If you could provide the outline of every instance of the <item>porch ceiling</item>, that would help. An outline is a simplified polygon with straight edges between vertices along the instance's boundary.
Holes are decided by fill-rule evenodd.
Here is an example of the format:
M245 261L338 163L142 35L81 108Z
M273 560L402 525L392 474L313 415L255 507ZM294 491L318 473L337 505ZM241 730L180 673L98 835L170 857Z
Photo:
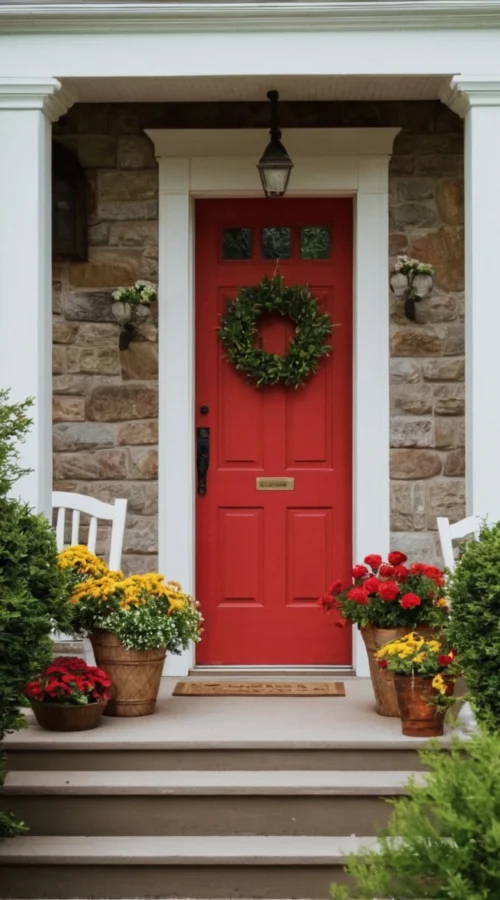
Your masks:
M224 77L78 78L62 79L62 85L80 102L248 102L264 100L269 89L277 89L280 93L280 99L284 101L397 101L428 100L439 99L441 87L450 80L436 75L421 77L407 76L385 77L348 76L344 77L314 76Z

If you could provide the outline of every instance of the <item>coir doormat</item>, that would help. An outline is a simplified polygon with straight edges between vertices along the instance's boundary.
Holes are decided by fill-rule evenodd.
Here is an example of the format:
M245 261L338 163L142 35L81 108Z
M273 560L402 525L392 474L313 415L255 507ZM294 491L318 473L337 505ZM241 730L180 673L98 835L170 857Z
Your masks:
M179 681L173 691L174 696L190 697L211 696L224 697L247 696L265 696L276 697L280 696L297 697L345 697L345 687L343 682L233 682L229 681L215 682L202 682L194 681Z

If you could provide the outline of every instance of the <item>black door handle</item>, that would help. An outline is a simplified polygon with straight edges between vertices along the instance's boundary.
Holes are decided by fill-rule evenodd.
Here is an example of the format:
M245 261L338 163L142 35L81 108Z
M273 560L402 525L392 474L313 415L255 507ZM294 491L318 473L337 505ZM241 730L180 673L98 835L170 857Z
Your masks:
M199 496L205 496L207 488L206 483L210 460L209 455L209 451L210 429L205 427L199 427L197 430L197 450L196 454L197 460L197 481L198 479L197 490Z

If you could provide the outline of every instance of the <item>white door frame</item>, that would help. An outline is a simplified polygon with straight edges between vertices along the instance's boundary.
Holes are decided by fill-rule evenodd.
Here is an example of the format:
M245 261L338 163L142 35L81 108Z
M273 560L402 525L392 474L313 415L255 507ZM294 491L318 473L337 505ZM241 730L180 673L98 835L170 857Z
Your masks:
M262 197L262 192L256 164L269 138L264 130L161 130L146 131L154 142L159 169L159 570L181 582L188 592L195 592L195 448L194 207L195 198ZM353 196L355 208L354 244L353 449L353 561L360 562L368 552L388 554L390 537L389 425L388 197L388 165L397 128L347 129L287 129L283 139L294 164L288 194L292 197ZM166 674L185 675L195 662L195 647L167 661ZM368 675L367 658L358 632L353 632L353 665L358 675Z

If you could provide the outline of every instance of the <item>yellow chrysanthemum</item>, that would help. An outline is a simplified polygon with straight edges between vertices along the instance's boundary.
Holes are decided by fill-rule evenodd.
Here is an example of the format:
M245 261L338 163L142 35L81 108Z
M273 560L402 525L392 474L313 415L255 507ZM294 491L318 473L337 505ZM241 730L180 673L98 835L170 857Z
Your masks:
M437 674L433 679L432 683L432 687L438 691L442 695L446 695L446 685L443 678L441 674Z
M88 548L82 545L73 545L60 552L58 556L58 564L61 569L71 568L75 569L78 574L91 577L101 577L107 573L108 569L104 561L88 550Z

